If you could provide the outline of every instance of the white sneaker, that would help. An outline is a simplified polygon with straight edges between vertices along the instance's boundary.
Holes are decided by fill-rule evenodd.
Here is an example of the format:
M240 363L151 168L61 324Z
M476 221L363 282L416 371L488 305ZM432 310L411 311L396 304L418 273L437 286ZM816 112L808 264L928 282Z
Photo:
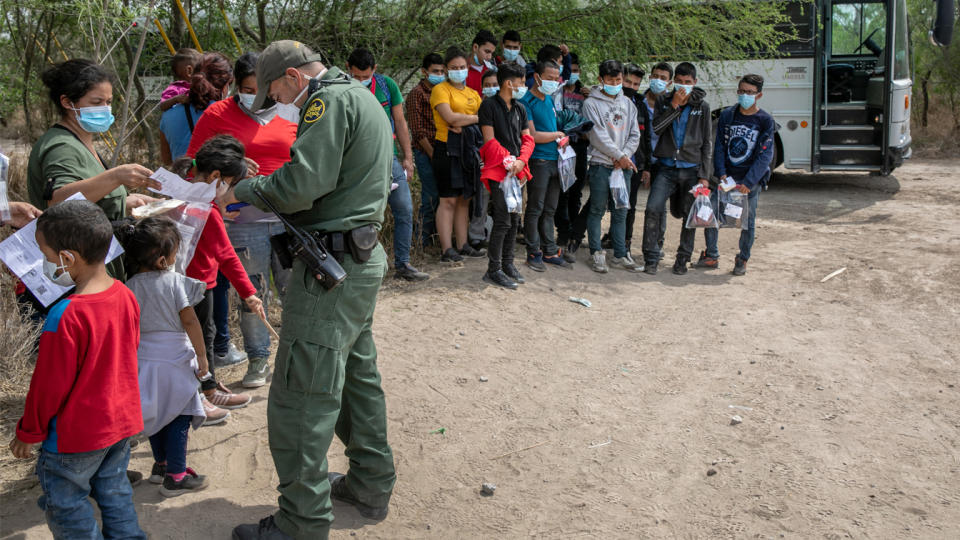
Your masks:
M606 264L606 253L603 251L596 251L592 256L591 269L599 273L608 273L608 268Z
M230 412L216 406L209 402L205 396L201 392L201 401L206 417L206 418L202 425L207 426L218 424L225 421L230 416Z
M643 271L643 266L636 265L636 263L628 253L624 258L614 257L611 261L610 266L617 268L620 268L629 272L638 273Z

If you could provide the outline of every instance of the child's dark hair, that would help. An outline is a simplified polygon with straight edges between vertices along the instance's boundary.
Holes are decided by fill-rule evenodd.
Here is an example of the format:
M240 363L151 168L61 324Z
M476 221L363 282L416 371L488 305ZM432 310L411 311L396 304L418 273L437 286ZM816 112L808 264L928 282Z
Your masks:
M229 61L222 53L210 52L202 55L202 59L197 65L192 77L189 99L191 105L200 110L205 109L210 103L222 99L224 89L234 81L232 66Z
M612 59L610 60L606 60L599 65L599 76L602 77L622 75L623 73L623 66L621 62Z
M502 64L497 71L497 77L498 83L502 87L504 83L509 80L519 79L522 80L525 78L525 73L524 68L521 68L518 64L511 62Z
M557 45L548 44L543 46L538 50L537 57L537 62L552 61L556 61L556 59L561 58L562 60L562 51Z
M674 76L673 67L669 63L665 62L660 62L656 64L651 68L651 73L657 70L664 71L668 72L670 80Z
M90 60L84 59L73 59L57 64L44 72L41 76L42 81L49 90L49 97L61 114L67 112L60 100L61 96L66 96L71 102L75 103L84 96L95 86L106 81L113 84L113 75L102 66Z
M444 64L445 68L453 59L460 58L466 59L466 55L462 50L455 46L451 46L445 51Z
M497 80L497 81L499 85L499 77L498 75L499 71L495 71L489 70L485 72L484 73L481 78L481 84L487 80L489 78L493 78Z
M433 65L444 65L443 57L436 53L430 53L424 56L421 66L423 69L427 70Z
M164 216L155 216L137 220L133 218L126 218L116 224L115 231L125 253L125 263L127 271L131 274L143 271L158 270L157 261L162 257L168 257L176 252L181 241L181 236L174 221Z
M764 83L764 79L761 75L755 74L746 74L741 78L740 83L747 84L755 87L758 92L762 92L763 87Z
M638 65L633 63L627 63L624 67L624 75L631 75L636 77L642 80L645 75L644 69Z
M109 220L102 209L95 204L85 200L68 200L50 207L37 219L37 228L47 245L55 251L70 250L75 251L88 263L103 262L108 252L112 238L113 229Z
M521 35L518 31L514 30L509 30L504 33L502 38L502 42L513 41L518 43L522 43Z
M363 71L371 68L375 68L376 62L372 52L365 48L359 47L352 51L348 57L347 62L349 66L357 69Z
M559 72L562 72L562 67L558 64L552 60L537 62L535 68L535 73L542 77L546 69L555 69Z
M208 139L199 149L193 159L187 156L182 157L176 160L171 167L171 171L183 177L189 176L189 171L195 167L197 172L206 175L216 170L220 172L222 176L231 178L235 181L242 179L246 176L247 168L245 158L245 150L243 144L232 136L221 134Z
M482 46L488 43L493 44L495 47L497 44L497 40L493 33L490 30L480 29L473 39L472 45Z
M234 66L234 76L239 86L246 77L257 75L256 74L256 65L260 54L256 52L246 52L237 59Z
M692 63L686 62L682 62L676 65L675 72L675 76L688 76L694 79L698 78L697 77L697 72L695 67Z
M174 55L171 60L171 69L176 77L178 70L185 65L191 65L196 66L201 61L202 57L201 53L195 49L191 48L180 48Z

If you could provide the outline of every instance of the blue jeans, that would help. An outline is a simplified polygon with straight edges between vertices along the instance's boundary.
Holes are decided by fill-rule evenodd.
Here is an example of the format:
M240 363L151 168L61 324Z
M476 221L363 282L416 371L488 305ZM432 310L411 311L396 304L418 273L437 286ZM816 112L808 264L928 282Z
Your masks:
M217 284L213 291L214 314L213 314L216 331L214 342L214 353L223 355L227 353L231 338L229 330L229 293L231 286L227 278L222 273L218 272L217 279Z
M697 168L680 169L672 167L661 167L652 182L646 205L644 217L643 252L645 263L649 265L656 265L659 261L660 246L659 241L662 236L662 228L665 221L666 203L676 190L689 191L697 182ZM691 256L694 244L696 229L688 229L683 221L681 225L681 233L680 244L677 251L677 258L685 258L688 262ZM684 198L684 215L688 211L693 198L689 195Z
M394 220L393 249L394 253L395 267L399 268L409 262L413 228L413 216L412 201L408 181L404 170L398 159L394 156L392 168L392 182L398 184L397 188L391 191L388 200Z
M421 186L421 199L419 211L420 235L421 242L424 246L429 242L430 236L436 233L435 213L440 200L433 171L431 158L425 153L419 150L414 150L414 161Z
M149 437L150 446L156 463L166 463L166 474L179 474L186 471L186 460L188 436L193 416L189 415L179 415L155 434Z
M622 258L627 254L625 239L626 208L615 208L610 196L609 179L613 169L604 165L590 164L587 175L590 188L589 212L587 223L588 242L591 254L602 250L602 232L601 221L609 205L611 215L611 222L610 229L614 252L614 256ZM624 174L628 189L630 181L628 176Z
M749 260L755 237L755 228L759 194L763 186L757 185L750 192L748 196L749 208L749 216L747 219L747 228L741 230L739 242L739 258L744 261ZM715 258L719 257L718 242L718 237L719 229L707 228L704 231L706 246L706 256ZM711 194L711 200L715 212L719 212L719 191L715 188Z
M104 538L146 539L145 533L140 529L133 501L133 490L126 475L130 454L129 439L124 439L107 448L84 453L55 453L41 448L36 468L36 472L43 493L37 503L45 513L48 525L55 539L85 539L96 540ZM103 527L101 532L88 497L92 497L97 503L100 510Z
M236 253L258 295L264 302L264 310L268 309L270 300L270 274L273 269L274 282L282 295L291 270L281 269L270 244L270 237L285 232L281 223L257 222L258 223L231 224L227 232ZM240 326L243 337L245 351L249 358L266 358L270 356L270 333L257 315L249 310L244 302L240 302Z

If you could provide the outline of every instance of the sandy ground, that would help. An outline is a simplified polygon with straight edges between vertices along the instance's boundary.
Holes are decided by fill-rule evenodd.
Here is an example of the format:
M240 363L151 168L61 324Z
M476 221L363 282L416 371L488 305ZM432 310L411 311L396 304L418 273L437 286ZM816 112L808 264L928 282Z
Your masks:
M761 198L757 241L747 277L730 277L737 234L721 231L721 269L674 277L666 267L655 277L615 271L597 276L581 261L574 270L524 271L529 282L516 292L491 289L480 282L485 261L471 261L459 268L426 265L435 278L418 286L387 281L378 304L376 330L399 478L386 522L366 523L351 508L337 505L332 537L407 538L581 537L616 538L960 538L959 431L960 394L956 347L960 288L955 277L960 249L956 171L960 161L914 161L889 178L843 175L782 174ZM141 525L155 538L228 538L234 524L258 520L274 510L277 481L267 443L265 387L225 425L203 428L190 437L190 464L213 479L208 491L165 501L149 483L135 489ZM49 535L35 501L39 493L29 463L14 463L4 449L0 472L4 481L0 529L2 538L45 538ZM148 473L151 463L148 444L133 450L132 468ZM330 452L331 470L345 470L342 446L336 441ZM483 481L498 485L493 498L479 495ZM588 309L568 301L569 296L587 297L594 305ZM671 220L667 245L675 246L678 222ZM846 272L823 284L820 279L843 266ZM227 380L236 382L242 374L238 367Z

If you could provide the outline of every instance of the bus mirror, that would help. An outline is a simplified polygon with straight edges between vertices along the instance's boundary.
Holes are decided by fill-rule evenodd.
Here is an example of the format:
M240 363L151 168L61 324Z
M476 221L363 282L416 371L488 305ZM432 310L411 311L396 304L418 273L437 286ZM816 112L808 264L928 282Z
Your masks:
M954 0L936 0L936 16L933 27L929 34L931 42L937 46L947 46L951 43L954 24Z

